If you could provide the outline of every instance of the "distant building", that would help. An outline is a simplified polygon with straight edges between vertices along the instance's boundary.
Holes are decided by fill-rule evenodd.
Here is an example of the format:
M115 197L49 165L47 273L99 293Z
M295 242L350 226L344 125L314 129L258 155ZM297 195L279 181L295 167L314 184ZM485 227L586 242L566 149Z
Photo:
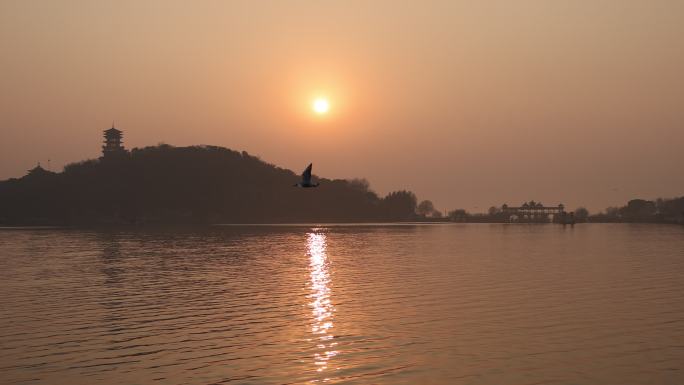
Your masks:
M108 158L119 157L128 153L123 147L122 140L123 132L113 127L104 131L104 144L102 147L102 151L103 153L102 158Z
M516 221L525 222L547 222L550 216L552 220L556 221L565 215L564 205L560 204L557 206L545 206L540 202L536 202L532 200L528 202L524 202L520 207L511 207L506 204L502 205L502 213L510 218L515 218Z
M30 169L25 177L26 178L32 179L36 179L48 177L56 174L53 172L46 170L41 166L39 161L36 167Z

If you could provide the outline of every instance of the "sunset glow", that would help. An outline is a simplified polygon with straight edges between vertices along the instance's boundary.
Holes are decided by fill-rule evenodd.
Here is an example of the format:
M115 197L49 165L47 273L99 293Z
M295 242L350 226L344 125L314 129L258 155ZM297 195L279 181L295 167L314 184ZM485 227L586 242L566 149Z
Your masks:
M312 108L315 113L321 115L327 114L330 108L330 104L328 100L324 98L316 98L312 103Z
M0 384L147 384L158 382L197 385L226 383L331 385L340 383L403 384L684 384L684 180L681 169L684 164L684 0L359 1L149 0L121 1L0 0L0 345L3 349Z
M0 180L21 177L38 162L56 172L68 164L99 155L100 130L111 126L112 118L125 133L126 148L144 147L163 141L173 145L209 144L257 154L269 162L297 170L312 161L331 165L320 174L338 178L366 177L379 195L406 188L430 198L442 210L461 208L476 213L500 201L521 202L535 198L546 204L562 201L570 207L584 206L593 212L634 198L677 197L684 188L684 178L673 178L684 163L682 91L684 87L681 13L684 2L674 0L575 2L468 2L441 0L427 5L422 2L271 2L214 1L184 2L145 0L133 11L127 2L52 2L0 1L0 49L3 53L0 110L3 122L0 144ZM600 187L591 186L586 180L602 180ZM502 191L502 185L514 185L514 191Z

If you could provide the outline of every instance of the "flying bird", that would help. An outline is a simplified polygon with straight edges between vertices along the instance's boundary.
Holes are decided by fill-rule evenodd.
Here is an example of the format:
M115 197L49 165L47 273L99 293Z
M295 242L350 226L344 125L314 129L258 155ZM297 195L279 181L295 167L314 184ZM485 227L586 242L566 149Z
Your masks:
M301 182L298 183L293 186L296 187L300 187L304 188L317 187L319 186L319 183L312 183L311 178L312 180L312 163L308 165L308 166L304 171L301 176L302 178Z

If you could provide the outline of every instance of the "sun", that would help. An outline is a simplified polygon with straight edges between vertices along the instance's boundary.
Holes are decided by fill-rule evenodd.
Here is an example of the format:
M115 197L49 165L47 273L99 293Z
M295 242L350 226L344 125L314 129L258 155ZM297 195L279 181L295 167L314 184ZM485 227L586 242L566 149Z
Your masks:
M325 98L317 98L313 100L312 105L312 109L316 114L321 115L327 114L330 108L330 104L329 101Z

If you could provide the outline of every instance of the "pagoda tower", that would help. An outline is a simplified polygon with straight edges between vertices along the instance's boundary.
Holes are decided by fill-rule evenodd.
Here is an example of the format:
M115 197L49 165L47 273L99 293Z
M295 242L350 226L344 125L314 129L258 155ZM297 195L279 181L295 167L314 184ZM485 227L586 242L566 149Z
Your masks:
M122 143L122 138L123 132L113 127L104 131L104 143L102 147L103 158L108 158L113 157L120 156L126 153Z
M56 174L52 172L44 169L41 165L39 161L36 167L33 168L29 170L26 176L29 177L35 178L44 177L47 175L52 175Z

